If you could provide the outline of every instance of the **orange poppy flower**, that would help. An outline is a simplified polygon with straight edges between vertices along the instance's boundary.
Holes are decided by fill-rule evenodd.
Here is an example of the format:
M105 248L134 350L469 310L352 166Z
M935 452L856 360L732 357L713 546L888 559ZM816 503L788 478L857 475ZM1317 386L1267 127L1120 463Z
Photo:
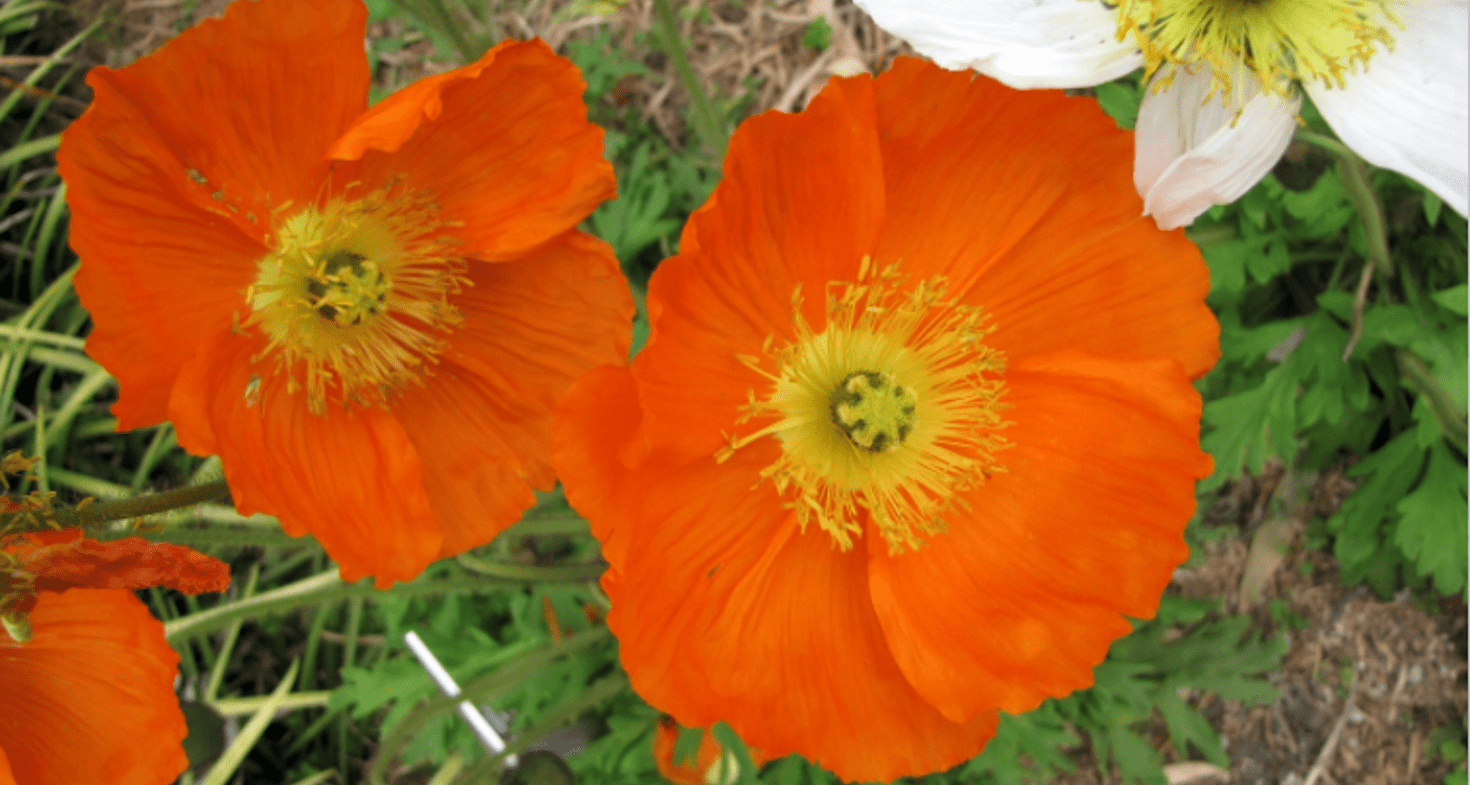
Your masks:
M540 41L502 43L470 66L419 81L368 109L369 70L363 50L366 10L359 0L261 0L231 4L222 20L206 21L128 68L92 70L93 105L64 133L58 157L72 212L71 244L83 261L74 286L95 320L87 351L118 378L121 397L112 409L123 429L171 420L186 450L220 456L238 509L276 515L287 533L312 533L336 560L346 581L373 573L381 586L415 577L431 561L489 541L554 483L549 458L553 405L580 372L626 357L633 304L610 248L573 227L614 190L614 175L602 155L602 131L587 122L579 71Z
M130 591L118 589L72 589L63 593L43 592L30 615L33 636L25 643L15 642L0 628L0 785L48 785L52 783L113 783L117 785L158 785L172 781L188 766L182 745L188 729L172 688L179 656L165 641L162 625Z
M689 727L723 721L773 758L797 751L848 780L882 781L944 769L975 755L993 734L999 711L1018 713L1092 683L1092 669L1134 618L1151 616L1174 568L1188 553L1181 534L1194 509L1193 483L1212 467L1197 445L1200 399L1190 384L1216 360L1218 326L1203 301L1210 284L1201 256L1181 232L1161 232L1146 218L1131 183L1132 142L1090 100L1023 91L904 58L883 76L834 79L800 115L769 113L748 120L732 138L721 184L685 227L679 255L662 263L649 284L651 336L630 369L601 367L577 382L561 405L554 458L569 500L591 522L610 566L603 579L624 666L641 696Z
M733 754L728 753L708 730L701 735L699 746L692 760L675 763L675 748L680 732L679 724L671 718L666 716L659 719L652 742L653 757L658 770L663 778L674 785L732 785L738 780L739 772L738 763ZM759 767L766 759L758 749L748 749L753 763Z

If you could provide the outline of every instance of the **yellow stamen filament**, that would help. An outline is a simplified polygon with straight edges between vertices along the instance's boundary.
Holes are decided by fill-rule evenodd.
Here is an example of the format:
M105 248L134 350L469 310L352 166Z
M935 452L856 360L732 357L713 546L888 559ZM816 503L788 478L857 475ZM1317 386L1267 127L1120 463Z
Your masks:
M1120 0L1117 5L1120 39L1133 32L1144 56L1148 75L1166 67L1159 85L1167 84L1178 66L1192 71L1201 62L1211 67L1216 88L1226 95L1240 98L1242 86L1231 84L1231 75L1242 66L1257 75L1266 90L1286 94L1295 82L1319 81L1329 87L1345 85L1346 78L1360 66L1365 68L1380 44L1391 50L1393 43L1389 25L1402 26L1389 10L1387 0Z
M783 346L768 338L763 357L740 357L743 362L772 382L762 397L752 390L738 422L771 417L774 421L753 432L732 438L714 457L722 462L753 441L773 435L782 445L781 456L761 472L794 511L803 532L812 522L828 533L840 550L849 550L869 519L894 554L922 547L925 536L946 532L945 513L963 504L960 494L1002 468L993 456L1008 444L1001 434L1004 357L982 341L993 329L979 308L948 301L943 278L926 279L904 292L896 264L880 271L865 257L856 282L829 283L825 325L819 333L805 320L800 286L791 297L795 340Z
M456 240L442 233L450 225L437 216L439 209L424 192L410 192L392 184L354 200L334 199L321 208L302 207L277 224L272 251L258 262L258 277L245 296L252 312L244 324L260 328L270 343L253 361L274 357L277 373L286 373L288 393L304 390L311 412L321 414L329 403L385 404L396 390L421 381L443 349L444 335L460 325L462 317L447 299L467 283L464 260L453 251ZM255 376L242 392L249 406L259 402L260 378Z

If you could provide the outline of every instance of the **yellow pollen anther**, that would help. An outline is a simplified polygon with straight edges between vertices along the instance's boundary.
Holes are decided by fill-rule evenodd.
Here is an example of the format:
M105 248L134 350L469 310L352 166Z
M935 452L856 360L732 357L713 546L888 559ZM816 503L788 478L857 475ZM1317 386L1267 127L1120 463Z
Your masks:
M780 457L761 472L793 511L803 531L812 522L829 534L838 548L848 551L870 522L894 554L923 546L925 537L946 531L945 513L964 504L961 493L1003 469L993 456L1009 444L1001 435L1004 357L982 340L992 331L980 309L947 299L944 279L934 277L903 291L896 264L880 271L865 257L856 282L829 283L825 324L819 332L806 322L800 287L792 296L794 340L787 343L768 338L763 357L739 358L772 383L764 395L752 390L738 423L766 417L774 421L750 433L734 437L714 455L721 463L758 438L775 437L783 447Z
M245 295L251 311L244 325L258 327L270 343L254 360L274 357L277 372L287 375L287 392L305 390L310 411L323 414L328 403L385 403L397 390L420 381L443 350L444 335L458 327L462 317L447 299L467 283L464 260L453 250L457 241L443 232L449 225L437 215L439 209L427 193L402 190L394 183L351 201L336 199L319 208L303 207L277 223L272 251L259 261L257 279ZM260 377L254 377L243 394L248 405L259 403Z
M1144 56L1148 77L1164 67L1159 86L1167 84L1179 66L1192 71L1201 63L1210 65L1216 90L1237 101L1243 94L1241 85L1232 85L1231 78L1243 68L1256 74L1265 90L1288 94L1295 82L1321 81L1326 87L1343 86L1348 75L1367 65L1378 46L1393 48L1392 26L1402 26L1389 10L1387 0L1118 0L1119 41L1132 32Z

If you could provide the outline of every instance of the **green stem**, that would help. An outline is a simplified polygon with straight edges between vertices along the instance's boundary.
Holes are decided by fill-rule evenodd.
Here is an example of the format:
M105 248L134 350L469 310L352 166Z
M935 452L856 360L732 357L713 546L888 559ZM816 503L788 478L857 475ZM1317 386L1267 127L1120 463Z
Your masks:
M171 527L156 531L146 530L127 532L127 536L139 536L154 542L169 543L194 547L225 546L233 547L286 548L302 548L316 546L315 540L309 536L292 537L279 530L266 530L255 528L238 528L230 526L208 526L197 528Z
M655 0L655 7L658 18L658 31L664 52L669 56L690 95L693 105L690 120L706 152L713 157L716 163L723 159L728 138L724 130L724 123L705 90L702 82L695 73L687 57L677 18L668 0Z
M52 511L45 516L61 527L95 527L111 521L142 517L223 498L230 493L227 484L223 480L214 482L180 488L133 498L101 502L79 507ZM0 530L5 530L14 523L22 523L32 513L8 513L0 516Z
M466 553L458 555L457 560L460 565L474 572L501 579L526 583L541 582L564 583L578 583L595 579L603 573L607 565L600 561L592 563L559 565L521 565L478 558Z
M1338 157L1342 157L1354 155L1351 150L1339 141L1328 136L1305 129L1300 129L1295 132L1295 139L1322 148Z
M1186 229L1186 236L1198 246L1202 248L1222 243L1235 239L1239 233L1235 227L1225 224L1219 224L1212 226Z
M199 613L186 616L165 624L165 636L173 644L220 629L237 619L276 613L358 597L374 596L379 593L369 578L350 585L338 578L337 570L333 569L294 583L235 602L222 604ZM399 584L393 588L393 595L400 598L425 595L486 591L514 586L520 582L484 577L468 576L448 579L425 579Z
M271 699L269 695L219 699L209 704L222 716L241 716L253 714ZM332 691L291 692L280 699L277 708L281 710L289 710L325 706L332 695Z
M566 512L564 513L550 513L527 518L517 523L500 536L514 538L533 536L584 534L589 533L589 523L576 513Z
M1401 349L1396 352L1400 370L1413 387L1428 400L1431 410L1438 421L1446 438L1462 452L1467 452L1467 414L1458 405L1451 394L1420 358L1412 352Z
M1359 214L1364 229L1368 259L1385 279L1393 276L1392 260L1388 250L1386 218L1381 201L1371 182L1368 167L1361 157L1340 142L1324 135L1306 130L1298 130L1295 135L1298 140L1312 144L1330 152L1337 158L1337 170L1345 192Z

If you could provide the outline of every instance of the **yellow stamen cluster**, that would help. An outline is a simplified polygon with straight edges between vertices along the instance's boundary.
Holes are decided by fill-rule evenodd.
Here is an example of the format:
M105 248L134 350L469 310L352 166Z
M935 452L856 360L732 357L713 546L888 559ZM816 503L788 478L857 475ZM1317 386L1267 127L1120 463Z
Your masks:
M747 443L772 435L783 445L781 457L762 471L796 515L803 531L812 522L828 533L839 548L847 551L870 519L894 554L923 546L923 536L945 532L944 514L963 503L959 495L1001 468L993 456L1008 444L1001 435L1004 357L982 341L993 329L980 309L947 299L944 278L927 279L904 291L896 264L880 271L864 257L857 281L828 284L825 325L819 333L805 320L800 286L792 295L794 342L767 340L763 356L739 358L773 383L762 397L752 390L738 422L771 417L774 422L752 433L733 437L714 456L722 463Z
M1391 49L1394 41L1388 27L1399 24L1388 9L1388 0L1120 0L1117 5L1120 39L1133 32L1145 59L1148 75L1164 67L1163 85L1179 66L1192 71L1199 62L1210 65L1217 90L1239 99L1241 86L1231 84L1232 74L1243 68L1257 75L1265 90L1287 94L1294 82L1318 80L1330 87L1345 85L1346 77L1360 66L1365 67L1379 44Z
M258 277L245 296L252 311L245 325L259 327L270 343L253 361L274 357L277 372L288 375L287 392L305 391L310 411L321 414L329 403L386 403L396 390L421 381L443 349L444 335L459 325L463 318L447 299L467 283L464 260L453 251L457 241L444 233L451 225L438 217L439 208L426 193L408 190L393 183L354 200L333 199L324 206L299 209L277 223L272 251L258 262ZM248 406L259 402L260 380L257 376L243 392ZM277 210L278 216L288 213L289 207Z

